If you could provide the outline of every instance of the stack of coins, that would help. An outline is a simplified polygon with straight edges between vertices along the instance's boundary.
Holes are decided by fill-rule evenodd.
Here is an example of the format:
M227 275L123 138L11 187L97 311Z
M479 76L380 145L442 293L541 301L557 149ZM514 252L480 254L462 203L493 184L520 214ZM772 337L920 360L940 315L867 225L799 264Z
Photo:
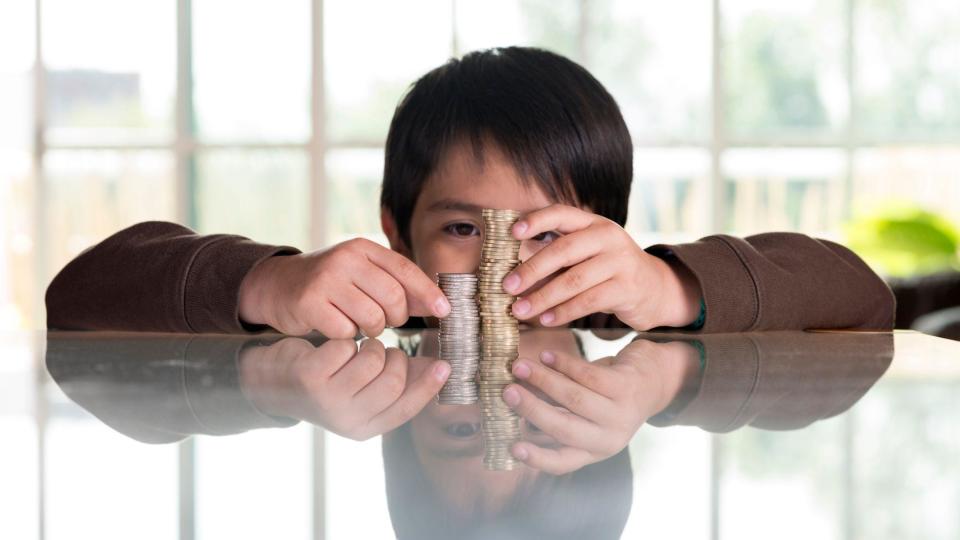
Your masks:
M477 402L476 376L480 357L479 331L480 323L476 296L478 279L474 273L438 273L437 282L452 307L448 316L439 321L439 357L450 364L451 370L448 380L437 395L440 404L472 404Z
M511 210L499 210L483 209L482 214L484 225L484 235L479 272L479 289L478 298L480 305L482 349L478 382L481 411L481 426L485 452L484 465L489 470L512 470L517 464L509 450L521 437L519 418L513 410L502 401L503 388L515 380L511 372L512 364L518 355L519 335L519 323L512 314L511 307L515 297L505 292L502 287L502 282L506 275L519 264L520 241L514 239L511 232L512 227L519 217L519 213Z

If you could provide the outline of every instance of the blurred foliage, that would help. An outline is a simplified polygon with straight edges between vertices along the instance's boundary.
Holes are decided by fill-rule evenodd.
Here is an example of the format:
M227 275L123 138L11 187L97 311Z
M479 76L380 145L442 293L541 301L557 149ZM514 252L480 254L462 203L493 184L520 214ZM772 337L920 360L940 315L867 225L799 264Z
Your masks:
M847 245L878 271L886 276L899 277L933 273L950 269L960 269L960 232L956 226L942 216L915 206L899 203L887 203L868 213L861 213L845 226Z
M736 38L739 45L731 51L728 89L728 121L731 130L738 134L766 134L785 131L814 132L828 128L830 123L818 86L817 50L809 46L797 47L797 43L810 44L817 29L803 19L788 19L760 13L748 17Z

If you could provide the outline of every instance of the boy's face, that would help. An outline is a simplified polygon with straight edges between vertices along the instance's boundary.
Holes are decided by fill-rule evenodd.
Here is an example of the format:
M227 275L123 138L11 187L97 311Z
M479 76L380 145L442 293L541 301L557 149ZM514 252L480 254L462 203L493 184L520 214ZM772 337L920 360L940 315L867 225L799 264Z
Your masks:
M432 279L439 272L471 273L477 270L480 260L483 225L480 211L485 208L518 210L522 214L550 205L554 202L533 182L524 185L517 171L496 145L485 143L482 162L477 159L471 145L467 142L453 145L425 183L413 211L410 224L411 246L404 245L389 214L383 216L384 229L393 249L408 256ZM555 233L546 233L522 243L520 257L524 261L556 237Z

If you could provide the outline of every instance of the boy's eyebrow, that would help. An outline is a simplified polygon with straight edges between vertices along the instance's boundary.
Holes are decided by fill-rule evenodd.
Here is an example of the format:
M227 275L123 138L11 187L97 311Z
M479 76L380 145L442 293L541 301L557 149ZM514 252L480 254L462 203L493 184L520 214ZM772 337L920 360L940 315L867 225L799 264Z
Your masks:
M447 198L436 201L426 209L430 211L455 210L470 213L480 213L482 209L480 206L457 199Z

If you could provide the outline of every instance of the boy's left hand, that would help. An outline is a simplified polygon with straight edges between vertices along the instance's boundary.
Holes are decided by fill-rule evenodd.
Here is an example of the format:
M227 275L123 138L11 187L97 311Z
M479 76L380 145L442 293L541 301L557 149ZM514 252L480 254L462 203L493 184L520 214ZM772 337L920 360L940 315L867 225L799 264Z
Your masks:
M600 312L611 313L636 330L645 330L661 326L684 327L694 322L699 314L700 289L696 278L679 262L673 264L647 253L637 245L624 229L611 220L571 206L557 204L527 214L513 226L514 238L525 240L546 232L555 231L562 235L521 264L504 279L503 286L507 292L519 296L512 309L517 319L528 320L539 316L539 322L545 326L559 326L581 317ZM532 286L548 278L542 287L525 294Z

